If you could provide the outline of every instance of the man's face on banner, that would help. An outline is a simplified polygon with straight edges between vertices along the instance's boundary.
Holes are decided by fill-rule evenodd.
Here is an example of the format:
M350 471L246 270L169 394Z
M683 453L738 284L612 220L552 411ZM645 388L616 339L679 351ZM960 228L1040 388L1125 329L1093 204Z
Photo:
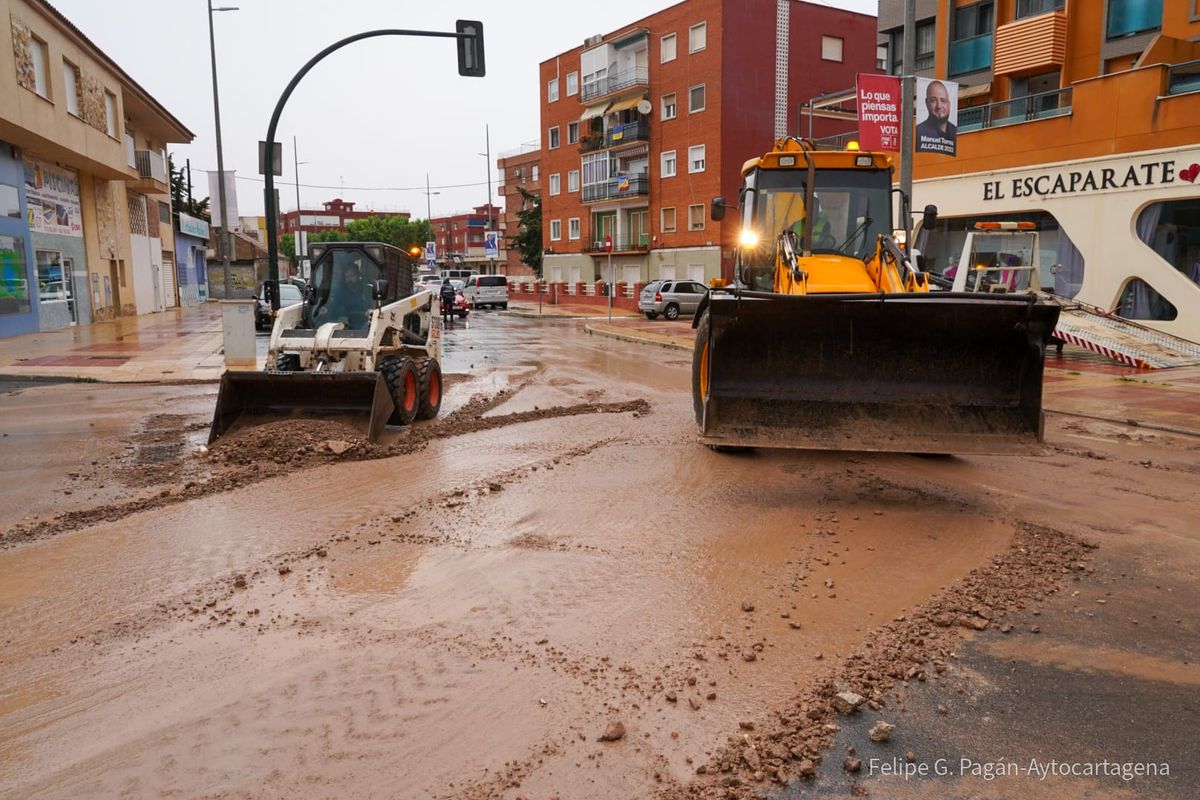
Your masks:
M930 120L940 127L948 121L950 110L950 99L946 88L941 82L932 82L927 89L925 101L929 115Z

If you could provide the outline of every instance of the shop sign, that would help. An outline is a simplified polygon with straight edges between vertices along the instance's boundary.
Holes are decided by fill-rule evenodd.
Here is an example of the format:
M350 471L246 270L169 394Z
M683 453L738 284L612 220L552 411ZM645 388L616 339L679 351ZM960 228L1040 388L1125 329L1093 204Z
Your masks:
M24 177L29 229L34 232L79 237L83 236L80 207L78 178L75 172L62 169L36 159L24 158Z
M1110 167L1085 167L1042 172L1038 174L1017 175L1000 180L986 181L982 186L983 201L991 201L1015 198L1056 196L1117 191L1171 184L1183 181L1200 184L1200 163L1185 162L1181 168L1175 159L1145 161Z

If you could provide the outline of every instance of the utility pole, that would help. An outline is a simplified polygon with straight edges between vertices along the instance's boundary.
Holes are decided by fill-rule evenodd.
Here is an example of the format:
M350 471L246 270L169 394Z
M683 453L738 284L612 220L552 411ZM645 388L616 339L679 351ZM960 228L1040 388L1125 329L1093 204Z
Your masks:
M913 123L914 119L916 42L915 37L916 0L905 0L905 11L903 33L903 54L901 84L902 98L901 121L900 186L902 194L901 203L902 222L905 233L905 252L911 253L912 166L914 145L914 136Z
M487 230L495 230L494 218L492 200L492 184L491 180L492 176L491 170L492 166L490 158L490 126L485 123L485 158L487 162L487 178L488 196L487 205L488 221ZM491 264L490 273L494 274L496 270L494 260Z
M221 233L219 241L224 274L224 299L230 300L232 292L231 265L228 223L220 116L213 18L213 11L237 11L237 7L221 7L214 10L211 0L207 0L210 41L210 49L215 123L218 175L218 198L220 205L220 219Z
M298 170L300 163L298 159L297 138L294 134L293 140L296 201L297 209L296 228L294 236L294 243L296 247L296 263L301 277L306 277L304 265L306 259L307 251L304 233L302 229L302 221L299 176Z

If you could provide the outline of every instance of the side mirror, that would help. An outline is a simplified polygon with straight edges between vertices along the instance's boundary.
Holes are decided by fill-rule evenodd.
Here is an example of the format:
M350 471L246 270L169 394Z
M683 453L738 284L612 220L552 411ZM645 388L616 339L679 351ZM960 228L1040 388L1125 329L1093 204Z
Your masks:
M712 199L710 209L710 216L713 221L721 221L725 214L725 202L723 196L717 196Z
M381 303L387 296L389 285L387 280L381 279L375 281L372 286L372 299L378 303Z
M314 304L317 297L317 289L315 285L310 283L306 285L304 292L304 298L307 303Z
M927 231L932 229L936 224L938 217L938 210L936 205L930 204L924 207L922 222L922 229Z

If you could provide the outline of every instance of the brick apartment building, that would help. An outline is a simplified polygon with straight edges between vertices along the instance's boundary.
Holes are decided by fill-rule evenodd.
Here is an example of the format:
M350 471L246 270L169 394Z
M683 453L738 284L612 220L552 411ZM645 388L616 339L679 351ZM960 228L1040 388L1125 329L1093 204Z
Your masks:
M967 232L980 221L1018 221L1036 224L1043 287L1183 338L1200 342L1200 5L1192 0L918 0L916 33L918 74L958 84L957 156L918 152L914 158L914 208L931 202L939 206L939 222L922 249L927 269L942 272L958 260ZM890 71L900 73L904 0L880 0L877 41L887 46Z
M373 217L388 218L397 217L408 219L412 216L407 212L367 211L355 211L355 203L336 198L323 204L323 209L304 209L285 212L281 217L280 233L295 233L298 229L310 233L329 230L346 231L348 222Z
M499 238L499 257L494 261L487 259L485 251L484 232L490 229L498 230L504 213L498 206L485 204L475 207L471 212L433 218L431 222L437 244L437 260L440 267L468 267L482 274L499 272L506 263L507 255L503 234Z
M811 98L852 87L858 72L877 72L876 18L797 0L687 0L543 61L540 65L541 137L540 165L543 205L544 275L548 281L573 285L608 277L607 243L612 241L612 275L617 282L637 283L660 278L732 279L732 249L737 221L713 222L708 219L709 201L716 195L737 198L742 163L768 149L776 136L799 132L800 107ZM813 134L819 137L848 131L854 125L836 120L816 120Z
M504 201L501 229L506 238L517 234L519 227L518 213L524 209L526 202L519 189L540 197L542 193L540 178L540 146L525 146L512 152L503 154L497 159L497 167L501 177L498 193ZM506 274L516 276L530 276L534 273L531 268L522 263L520 254L514 249L508 248L507 257L502 270Z

